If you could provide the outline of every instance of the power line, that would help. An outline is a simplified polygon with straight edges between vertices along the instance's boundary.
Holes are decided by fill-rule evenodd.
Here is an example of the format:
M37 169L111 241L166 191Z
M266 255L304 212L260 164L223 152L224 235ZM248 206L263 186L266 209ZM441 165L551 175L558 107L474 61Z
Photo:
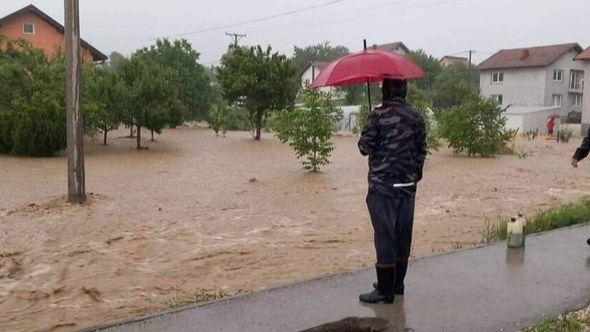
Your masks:
M177 34L166 36L167 38L198 34L231 28L248 24L261 22L277 18L291 15L303 12L344 2L349 0L333 0L320 4L306 7L298 9L271 15L249 20L233 23L225 25L212 27L194 31L185 32Z
M235 47L239 46L238 45L239 40L240 40L245 37L246 37L246 34L228 33L227 31L225 34L228 36L233 37L234 40L233 45Z

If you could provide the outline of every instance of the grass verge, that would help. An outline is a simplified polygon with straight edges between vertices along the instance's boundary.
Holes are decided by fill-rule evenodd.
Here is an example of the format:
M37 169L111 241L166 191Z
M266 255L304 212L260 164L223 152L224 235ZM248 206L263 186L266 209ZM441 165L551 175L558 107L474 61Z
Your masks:
M551 332L555 331L572 332L576 332L587 331L590 326L590 307L589 307L580 311L561 315L555 318L542 321L536 325L522 329L521 332Z
M590 198L586 197L573 203L565 204L553 207L546 211L540 212L526 220L525 234L531 234L570 226L583 223L590 221ZM487 221L481 233L483 243L497 240L505 240L507 237L507 220L501 220L495 224Z

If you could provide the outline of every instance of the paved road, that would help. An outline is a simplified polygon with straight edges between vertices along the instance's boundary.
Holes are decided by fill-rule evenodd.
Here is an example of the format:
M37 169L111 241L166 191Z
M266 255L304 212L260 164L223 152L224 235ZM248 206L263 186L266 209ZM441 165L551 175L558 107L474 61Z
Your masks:
M528 237L525 250L508 250L503 243L412 261L404 297L397 297L395 305L363 305L357 301L358 292L369 290L374 279L374 271L366 270L300 283L272 290L182 309L132 321L103 327L99 330L111 331L296 331L349 317L379 317L390 321L393 331L509 331L535 322L545 315L551 317L560 313L581 308L590 303L590 250L585 241L590 234L590 224Z

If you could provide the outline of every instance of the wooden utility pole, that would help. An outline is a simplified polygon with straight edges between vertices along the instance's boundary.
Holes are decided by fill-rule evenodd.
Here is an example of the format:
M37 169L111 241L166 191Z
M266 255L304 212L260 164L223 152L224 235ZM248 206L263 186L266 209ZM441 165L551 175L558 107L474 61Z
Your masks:
M246 34L228 33L226 32L225 34L228 36L233 37L234 40L233 45L235 47L239 46L238 45L239 40L247 36L246 35Z
M67 164L68 186L68 201L72 203L81 204L86 200L85 185L85 171L84 166L83 143L84 134L83 129L83 121L80 110L80 68L81 64L80 47L79 8L79 0L64 0L65 14L65 49L66 71L66 96L67 118Z

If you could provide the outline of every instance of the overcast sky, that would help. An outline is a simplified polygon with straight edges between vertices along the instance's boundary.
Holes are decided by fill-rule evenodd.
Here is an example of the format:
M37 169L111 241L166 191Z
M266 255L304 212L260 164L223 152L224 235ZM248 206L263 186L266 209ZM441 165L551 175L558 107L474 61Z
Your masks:
M136 49L153 43L157 37L183 35L201 54L201 63L215 65L231 40L225 35L225 31L248 34L240 43L245 45L270 44L275 50L292 55L293 45L304 46L328 40L335 45L344 45L353 50L362 49L362 38L367 38L369 44L402 41L411 49L421 48L438 57L445 55L465 55L468 49L476 50L475 61L481 61L499 49L570 42L578 42L584 48L590 45L590 0L296 0L157 0L80 0L82 37L106 54L116 50L128 56ZM0 0L0 17L32 3L60 22L63 22L63 0ZM258 19L262 20L233 27L217 28ZM291 11L296 12L268 19L263 18ZM321 6L308 10L301 10L313 6Z

